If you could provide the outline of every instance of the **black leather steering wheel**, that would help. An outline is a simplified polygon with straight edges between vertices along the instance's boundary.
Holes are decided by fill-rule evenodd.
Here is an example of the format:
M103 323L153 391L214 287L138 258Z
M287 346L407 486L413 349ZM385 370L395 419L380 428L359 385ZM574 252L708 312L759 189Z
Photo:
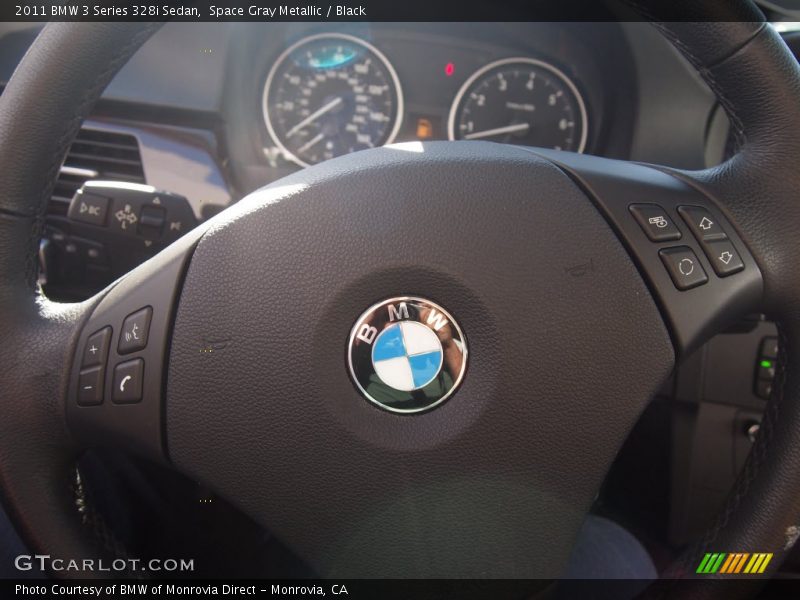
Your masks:
M747 312L763 311L779 325L781 351L775 388L750 458L720 518L670 574L692 576L702 552L774 552L768 575L795 542L800 513L800 201L800 71L794 58L750 1L703 7L687 2L687 14L707 21L656 24L696 67L729 115L739 151L718 168L688 172L591 157L475 142L400 145L346 156L302 171L258 191L189 234L94 298L80 304L60 305L43 298L36 286L36 251L52 183L77 130L110 79L158 26L126 23L48 25L27 52L0 100L0 351L1 371L0 472L4 502L31 547L57 557L95 557L102 552L84 530L72 503L70 467L86 445L109 444L144 453L204 482L279 536L322 575L444 577L558 577L581 523L612 460L640 412L681 355ZM411 416L388 413L365 401L348 377L343 352L357 316L376 301L409 293L435 299L457 318L470 344L470 362L462 386L452 398L429 412ZM145 383L139 403L78 406L77 377L88 336L107 325L113 330L106 373L106 393L116 364L136 356L145 362ZM680 215L678 206L702 207L723 229L745 269L720 277L712 250ZM652 242L628 210L633 202L662 206L683 235L678 242ZM705 284L678 291L658 252L673 245L688 249L707 277ZM116 349L122 320L145 305L154 309L146 349L122 357Z

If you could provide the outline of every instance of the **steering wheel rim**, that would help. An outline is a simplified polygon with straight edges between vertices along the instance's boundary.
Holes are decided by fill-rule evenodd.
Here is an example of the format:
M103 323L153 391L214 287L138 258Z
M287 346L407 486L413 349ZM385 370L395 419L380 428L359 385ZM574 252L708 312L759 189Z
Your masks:
M0 474L5 502L31 546L57 556L95 557L99 549L87 538L71 508L69 467L81 446L64 422L64 403L69 394L71 368L82 327L102 296L77 305L57 306L38 295L35 284L36 264L34 259L45 208L55 174L81 122L114 74L159 25L115 24L49 24L23 60L0 101L0 153L7 168L0 174L5 194L0 207L0 308L3 312L2 357L9 368L2 376L4 407L0 453ZM800 456L795 434L800 418L800 374L791 361L800 338L800 287L794 267L798 253L795 231L800 221L800 209L791 204L799 179L788 165L800 149L800 136L794 135L800 122L800 76L795 60L750 1L732 4L734 15L702 14L699 18L732 22L662 23L657 25L701 73L728 113L740 150L720 167L694 173L664 169L716 201L753 254L765 281L761 308L777 322L781 339L775 390L767 408L761 434L721 518L671 572L675 576L692 575L699 553L708 548L775 552L773 568L796 541L795 525L800 517ZM769 196L768 204L751 202L757 196Z

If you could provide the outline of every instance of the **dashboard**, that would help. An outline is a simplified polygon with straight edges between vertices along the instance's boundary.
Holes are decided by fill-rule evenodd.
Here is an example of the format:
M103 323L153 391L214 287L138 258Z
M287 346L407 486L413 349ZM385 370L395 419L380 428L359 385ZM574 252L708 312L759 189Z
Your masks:
M112 81L70 150L56 185L47 218L46 246L41 253L48 293L60 299L83 299L158 251L178 235L256 189L306 167L340 155L392 143L472 139L567 150L697 169L722 157L720 148L709 158L710 138L725 139L725 125L709 91L683 60L654 29L643 23L227 23L168 23L146 43ZM112 198L107 223L84 222L71 204L87 181L98 194L115 195L108 181L153 188L125 201ZM0 79L5 82L41 27L39 24L0 24ZM169 193L169 202L150 206L157 191Z
M709 138L725 138L726 122L709 128L715 106L712 95L677 53L646 23L223 23L168 23L144 45L111 83L92 117L90 126L130 133L139 143L146 183L187 196L199 221L255 189L304 167L343 153L386 144L423 140L475 139L562 149L697 169L722 157L719 148L708 158ZM6 80L41 26L34 24L1 24L0 29L0 79Z

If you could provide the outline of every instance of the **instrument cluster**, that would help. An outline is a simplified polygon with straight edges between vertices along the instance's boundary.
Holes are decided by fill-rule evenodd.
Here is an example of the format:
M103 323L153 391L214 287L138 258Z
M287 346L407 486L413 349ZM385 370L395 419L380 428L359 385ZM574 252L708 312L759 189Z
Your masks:
M266 62L259 104L264 125L263 152L273 160L305 167L351 152L403 141L428 140L481 140L578 152L593 151L592 142L598 139L599 124L592 121L602 110L592 101L601 95L590 89L598 75L589 69L591 51L577 42L565 51L564 35L551 32L543 38L557 40L558 44L497 44L475 39L418 34L406 35L394 30L388 32L358 31L324 31L295 36ZM581 70L581 65L590 71L588 75Z

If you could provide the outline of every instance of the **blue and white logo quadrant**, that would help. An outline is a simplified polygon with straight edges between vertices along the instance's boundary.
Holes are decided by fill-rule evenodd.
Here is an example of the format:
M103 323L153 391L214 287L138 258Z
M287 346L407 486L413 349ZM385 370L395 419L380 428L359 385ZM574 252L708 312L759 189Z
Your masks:
M404 321L386 328L375 341L372 352L372 363L378 377L387 385L397 390L410 391L422 388L434 380L441 370L443 359L442 345L436 334L429 328L417 322Z

